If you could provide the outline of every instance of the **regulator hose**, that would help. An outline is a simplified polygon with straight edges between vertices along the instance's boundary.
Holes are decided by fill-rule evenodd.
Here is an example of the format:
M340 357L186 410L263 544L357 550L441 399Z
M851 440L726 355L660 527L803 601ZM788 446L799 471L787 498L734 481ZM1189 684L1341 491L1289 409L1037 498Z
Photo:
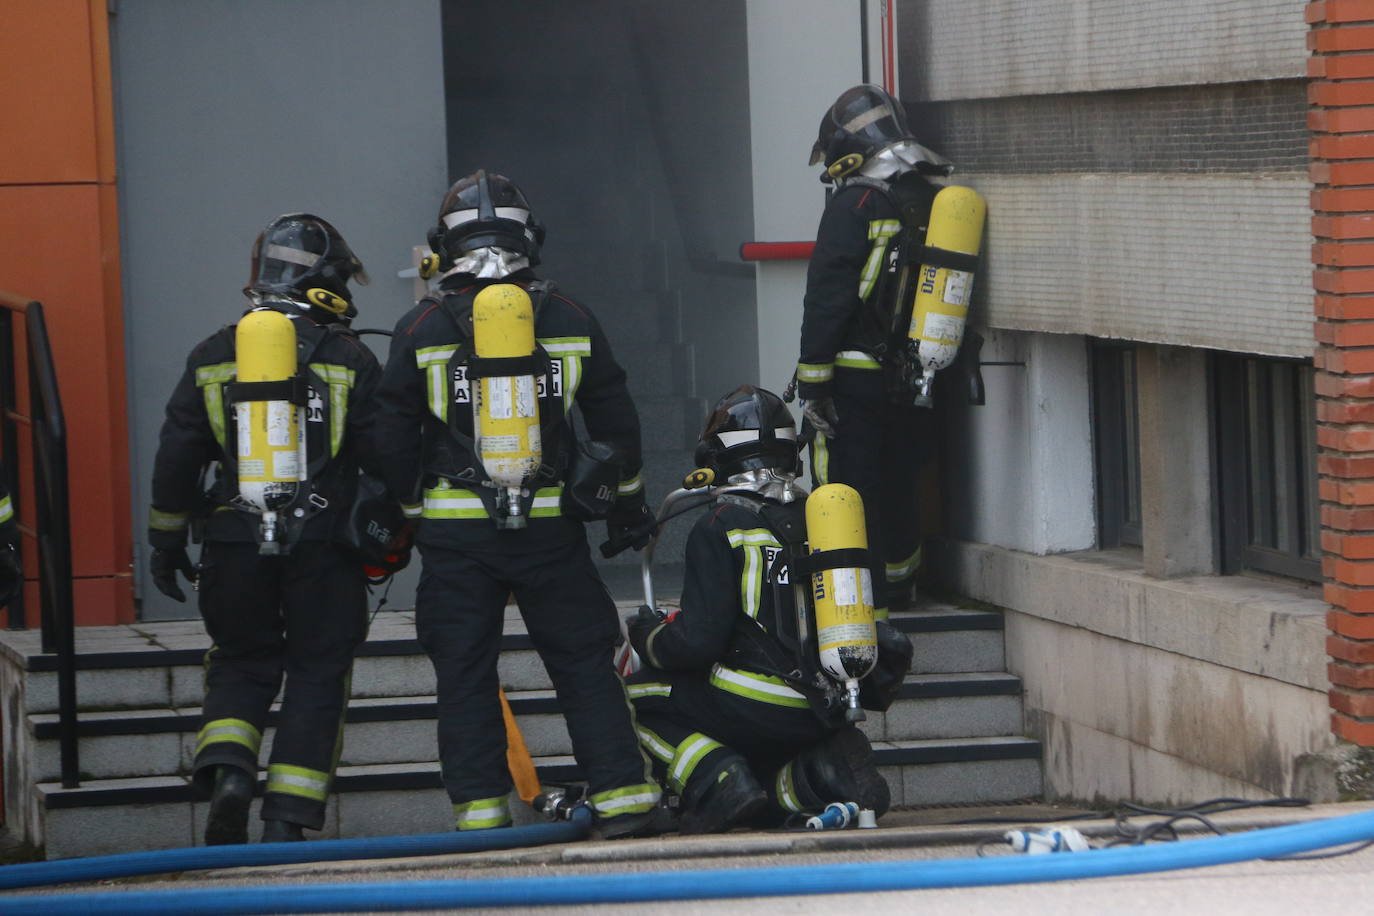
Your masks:
M587 835L593 823L591 810L578 806L567 820L500 829L386 837L183 848L0 866L0 890L161 873L219 868L306 863L310 862L424 856L507 849L579 841Z
M1067 854L909 862L891 862L589 875L318 885L297 885L115 893L111 892L8 897L4 900L6 916L54 916L96 914L165 914L169 916L228 914L315 913L418 910L508 906L518 907L849 893L1041 882L1124 875L1231 863L1326 848L1374 838L1374 811L1305 823L1175 843L1084 851Z

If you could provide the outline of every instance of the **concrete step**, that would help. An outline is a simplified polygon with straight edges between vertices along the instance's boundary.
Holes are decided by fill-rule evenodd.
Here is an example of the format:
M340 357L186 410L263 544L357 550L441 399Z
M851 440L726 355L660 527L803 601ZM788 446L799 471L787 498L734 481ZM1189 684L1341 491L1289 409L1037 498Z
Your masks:
M1017 735L1022 729L1019 678L1001 673L910 675L892 706L886 712L869 712L862 729L874 741ZM156 710L105 711L83 714L78 723L79 757L83 778L99 779L188 774L193 761L195 740L200 724L199 706ZM435 723L436 705L432 695L356 698L350 703L341 762L350 765L394 764L433 760L436 755ZM538 757L571 754L571 742L553 690L510 691L507 697L531 754ZM30 779L54 782L60 775L58 715L43 713L28 716L31 744ZM276 727L267 728L260 759L268 760Z
M189 782L184 777L145 777L130 779L92 780L72 790L51 782L38 785L37 803L44 809L44 843L49 859L197 845L203 832L206 803L196 800ZM894 805L1012 801L1040 794L1039 743L1026 738L984 738L963 740L898 741L875 743L875 757L892 790ZM340 767L321 839L437 832L451 829L452 815L435 763ZM575 781L580 775L571 757L551 756L536 761L541 780L548 786ZM526 807L517 804L518 820L534 819ZM258 830L254 819L249 831Z
M209 643L200 621L166 621L118 627L84 628L78 633L77 688L79 708L84 711L181 708L199 705L203 695L203 654ZM1001 671L1004 667L1001 614L996 612L932 605L891 617L892 624L910 636L916 649L911 670L921 674ZM433 669L414 638L413 611L399 610L378 614L354 665L353 696L359 698L421 696L433 691ZM1 649L28 670L19 707L28 714L57 711L56 656L40 653L37 632L7 633ZM507 607L498 672L503 686L509 691L548 689L551 685L516 609ZM628 613L639 601L623 602L619 613Z

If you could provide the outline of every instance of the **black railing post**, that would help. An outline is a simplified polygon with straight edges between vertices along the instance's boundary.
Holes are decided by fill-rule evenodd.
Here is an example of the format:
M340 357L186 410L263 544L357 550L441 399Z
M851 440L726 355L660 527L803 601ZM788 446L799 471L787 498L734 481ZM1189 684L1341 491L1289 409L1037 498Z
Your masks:
M73 598L66 425L52 352L41 303L31 301L25 310L28 339L32 428L33 432L35 492L42 568L43 651L56 651L58 658L59 734L62 786L72 788L79 786Z

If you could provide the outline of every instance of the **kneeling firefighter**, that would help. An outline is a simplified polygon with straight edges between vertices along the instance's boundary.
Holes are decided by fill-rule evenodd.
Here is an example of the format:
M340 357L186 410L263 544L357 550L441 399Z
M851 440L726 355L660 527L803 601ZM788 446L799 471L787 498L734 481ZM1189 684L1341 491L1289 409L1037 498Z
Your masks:
M154 469L149 538L153 584L165 595L184 602L178 572L196 585L202 618L213 643L206 660L204 713L194 759L194 782L212 794L204 841L208 845L246 842L249 807L257 783L258 756L272 703L286 678L261 809L263 842L301 840L303 829L321 830L340 744L354 651L367 635L366 582L360 560L345 546L346 526L362 469L376 474L367 432L380 366L348 326L355 313L348 281L367 282L363 266L334 226L317 216L297 212L273 219L253 244L250 282L244 291L253 304L238 322L211 335L194 349L167 407ZM199 565L193 567L185 546L191 529L203 540ZM213 462L218 470L208 493L202 492L202 477Z
M889 789L872 762L870 743L853 723L863 717L860 707L883 710L891 703L911 661L912 646L903 634L873 617L873 585L866 564L861 508L851 488L823 489L809 496L794 480L800 469L797 434L791 414L776 394L746 385L719 400L708 419L697 449L697 463L715 476L715 501L694 526L687 540L681 609L666 618L645 606L627 620L629 641L645 665L628 680L642 742L681 798L681 831L699 833L723 831L743 822L777 823L790 814L819 811L831 802L852 801L881 815L889 805Z
M423 271L441 271L438 287L397 323L378 396L377 440L391 492L414 494L417 544L424 565L416 598L417 637L435 667L441 771L459 830L509 827L511 783L497 673L504 609L512 594L557 693L600 834L606 838L657 834L672 826L647 760L640 751L623 686L609 663L617 634L616 610L591 560L583 521L604 517L612 540L644 545L650 521L640 477L640 425L623 371L592 311L535 276L544 234L521 190L503 175L479 171L454 183L442 201ZM582 488L579 459L596 452L610 473L599 485ZM572 415L576 407L595 446L573 438Z

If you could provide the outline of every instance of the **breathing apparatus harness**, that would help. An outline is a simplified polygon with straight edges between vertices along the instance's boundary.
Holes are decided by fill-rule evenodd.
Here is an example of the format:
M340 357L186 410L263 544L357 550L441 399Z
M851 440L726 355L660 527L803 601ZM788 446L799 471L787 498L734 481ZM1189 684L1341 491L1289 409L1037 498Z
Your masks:
M461 368L470 391L484 377L530 375L537 379L552 379L552 359L537 339L534 352L530 356L498 358L480 357L475 353L471 311L463 312L454 301L455 293L442 291L425 297L419 303L436 305L448 316L459 332L458 343L447 365L446 384L452 385L456 381L457 371ZM451 466L426 468L426 475L451 480L472 488L491 518L495 519L506 514L506 490L495 485L477 457L478 451L473 437L459 425L459 413L451 399L447 415L447 430L473 459L473 463L459 470ZM537 469L521 483L519 514L528 518L537 488L558 485L561 478L562 456L562 447L551 459L546 454ZM532 310L536 324L545 303L556 287L551 281L537 280L524 285L533 294ZM550 435L566 420L567 414L550 411L541 417L540 434L544 442L550 441ZM445 396L452 398L452 389Z
M716 501L746 509L757 516L782 547L765 572L766 585L772 589L775 631L767 630L758 620L742 613L735 616L733 640L725 663L777 677L804 697L813 713L828 726L843 720L847 702L846 690L822 670L817 643L817 625L811 585L812 574L825 569L868 564L867 551L847 550L810 554L804 515L745 488L728 487L717 491ZM790 593L795 614L789 619L784 610Z

